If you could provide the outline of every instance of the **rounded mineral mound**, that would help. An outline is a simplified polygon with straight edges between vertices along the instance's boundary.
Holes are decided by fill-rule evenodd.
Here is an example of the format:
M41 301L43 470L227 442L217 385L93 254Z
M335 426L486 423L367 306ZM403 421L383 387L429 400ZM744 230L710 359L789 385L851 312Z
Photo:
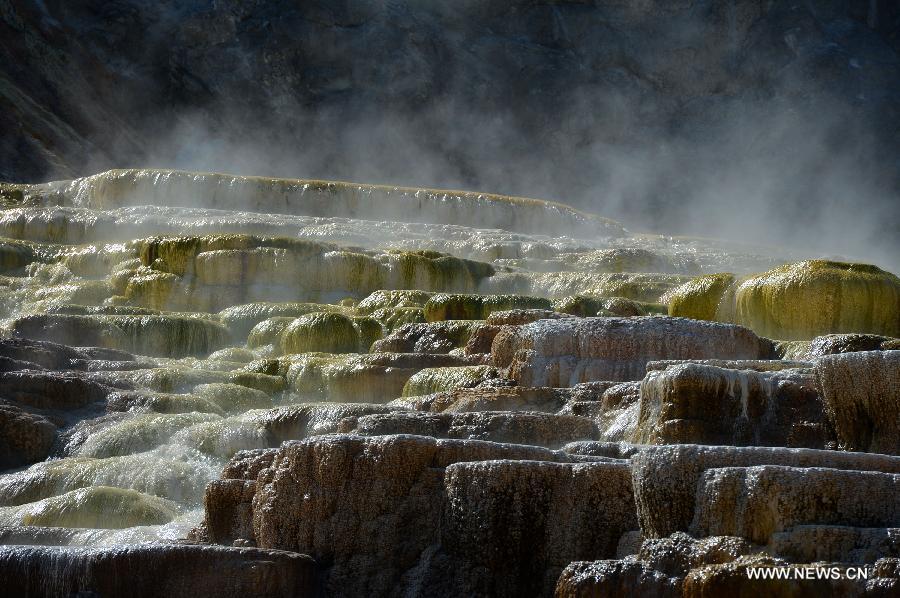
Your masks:
M750 327L762 336L788 340L808 340L823 334L848 332L881 334L896 337L900 332L900 278L873 265L817 260L811 260L783 266L745 280L736 288L734 322Z

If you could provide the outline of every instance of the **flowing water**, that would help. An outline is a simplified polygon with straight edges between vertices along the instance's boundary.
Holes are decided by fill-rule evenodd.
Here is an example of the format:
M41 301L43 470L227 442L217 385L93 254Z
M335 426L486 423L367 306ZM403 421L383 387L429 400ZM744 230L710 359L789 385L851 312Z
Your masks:
M52 423L52 444L38 462L21 464L0 475L0 541L6 544L115 544L184 537L202 518L204 489L238 450L274 447L286 440L339 429L343 418L377 412L394 399L472 384L499 376L494 367L466 361L459 351L473 333L473 322L501 309L593 305L592 315L605 307L571 296L620 297L651 310L667 293L699 274L728 271L740 275L777 266L792 256L762 248L730 246L709 239L632 235L617 223L555 204L493 195L157 171L117 171L77 180L22 187L21 199L0 210L0 312L4 337L42 340L74 347L98 347L64 363L45 365L99 392L96 398L43 381L29 410ZM369 352L374 343L405 323L446 321L441 339L451 344L431 354L407 355L416 349Z

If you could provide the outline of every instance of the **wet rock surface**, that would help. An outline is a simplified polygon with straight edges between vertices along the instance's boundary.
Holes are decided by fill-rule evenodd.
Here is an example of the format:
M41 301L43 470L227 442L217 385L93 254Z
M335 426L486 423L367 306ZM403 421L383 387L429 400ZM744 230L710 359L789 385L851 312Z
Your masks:
M899 365L890 274L854 264L797 262L712 240L632 235L611 221L549 204L506 197L159 171L117 171L80 180L21 187L29 202L0 209L2 272L0 315L0 573L15 595L121 595L137 583L136 595L399 596L691 596L814 593L826 586L748 579L746 567L824 564L871 569L869 580L827 585L832 595L889 595L898 588ZM544 217L570 237L532 226Z
M5 589L10 595L42 597L72 595L118 596L127 584L129 595L147 597L215 595L220 596L315 596L315 563L309 557L281 551L213 546L161 545L131 546L114 548L34 547L0 547L0 574L6 582Z

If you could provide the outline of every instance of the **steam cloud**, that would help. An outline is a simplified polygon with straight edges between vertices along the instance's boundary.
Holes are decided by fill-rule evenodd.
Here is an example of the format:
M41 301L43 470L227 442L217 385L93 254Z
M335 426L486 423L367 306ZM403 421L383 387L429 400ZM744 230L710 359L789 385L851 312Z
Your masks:
M794 248L802 255L865 260L896 271L900 268L900 154L896 127L900 115L885 110L898 85L882 76L900 68L898 52L882 39L885 22L896 16L888 6L875 15L843 13L831 6L759 8L755 3L737 2L692 9L652 1L604 8L610 16L596 32L575 32L581 12L552 3L537 7L538 22L468 3L401 3L408 13L386 14L376 1L303 7L300 15L273 13L315 35L297 65L296 81L323 89L300 91L271 83L275 67L263 65L260 56L276 45L208 50L207 61L228 60L245 80L245 86L216 88L217 81L181 82L181 94L144 121L144 156L97 155L83 174L111 167L162 167L296 178L315 178L487 191L556 200L623 221L629 230L706 236ZM206 23L183 25L161 19L155 34L167 44L182 43L196 28L218 30ZM372 46L371 29L352 30L375 19L385 28ZM409 29L405 19L439 27L440 38L428 39L435 31ZM234 27L234 18L222 19L227 1L209 21ZM602 55L602 67L590 72L586 55ZM255 19L255 8L239 7L242 19ZM167 49L167 60L179 64L179 49ZM270 37L291 36L269 23ZM379 70L375 63L387 55L392 61ZM243 98L240 89L257 90Z

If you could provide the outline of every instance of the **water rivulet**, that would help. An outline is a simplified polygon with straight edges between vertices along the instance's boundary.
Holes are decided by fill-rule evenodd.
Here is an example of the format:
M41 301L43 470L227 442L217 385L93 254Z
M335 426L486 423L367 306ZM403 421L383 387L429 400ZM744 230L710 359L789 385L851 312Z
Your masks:
M712 240L631 234L616 222L556 204L497 195L132 169L43 185L19 186L0 214L0 576L16 594L49 595L135 595L539 595L713 595L747 565L825 562L872 569L868 587L900 592L897 491L900 480L900 313L897 277L873 265L817 260Z

